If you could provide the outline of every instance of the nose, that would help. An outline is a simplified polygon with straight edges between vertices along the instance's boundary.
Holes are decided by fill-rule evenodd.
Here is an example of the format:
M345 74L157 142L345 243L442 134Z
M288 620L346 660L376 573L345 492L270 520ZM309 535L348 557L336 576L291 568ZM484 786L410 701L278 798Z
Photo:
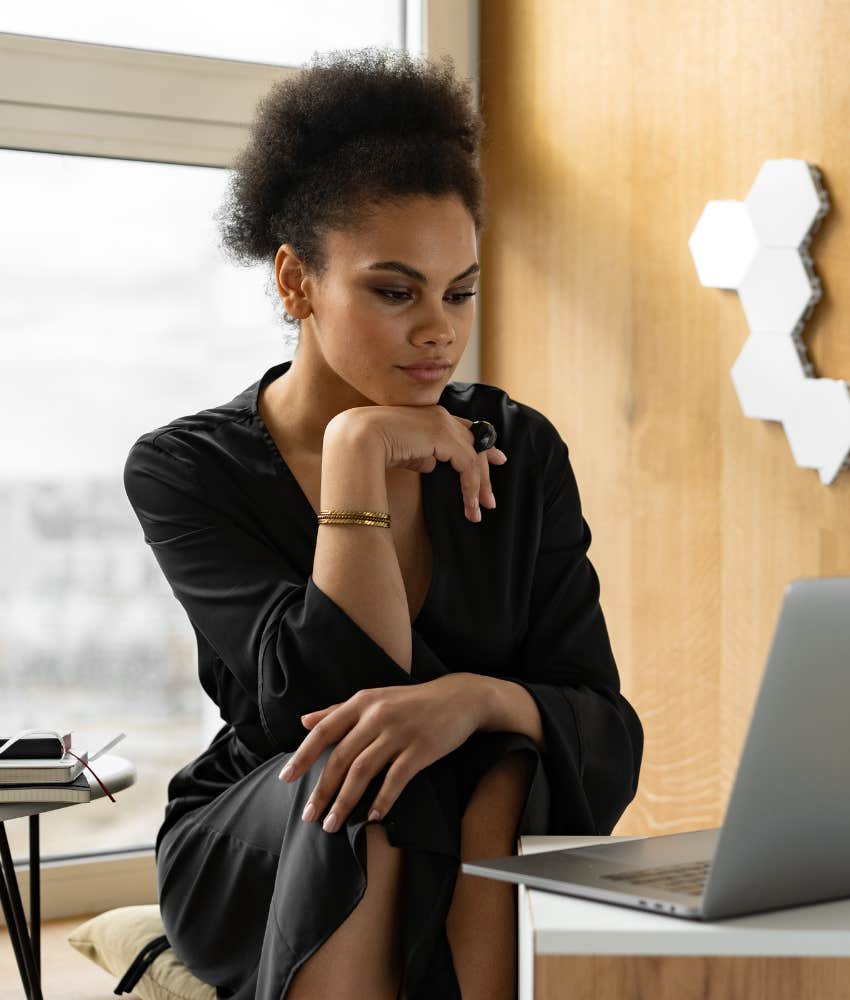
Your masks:
M441 302L430 316L422 325L416 335L416 339L431 343L449 344L457 340L452 318L447 311L445 304Z

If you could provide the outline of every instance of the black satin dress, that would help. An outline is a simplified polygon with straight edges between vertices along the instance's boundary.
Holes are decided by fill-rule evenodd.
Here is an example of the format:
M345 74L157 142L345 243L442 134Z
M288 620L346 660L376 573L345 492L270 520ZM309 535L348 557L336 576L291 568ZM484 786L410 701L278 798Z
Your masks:
M410 675L313 582L312 569L318 526L315 513L257 411L258 391L290 368L288 360L275 366L229 402L178 419L142 435L131 448L124 469L125 490L148 543L197 636L199 683L219 707L224 724L205 751L173 775L155 849L160 906L168 941L191 972L216 988L217 998L283 1000L296 971L346 919L367 887L365 816L387 773L377 775L342 827L332 835L300 815L333 747L294 783L277 779L283 764L308 734L299 716L351 698L360 688L422 683L459 670L499 677L527 689L540 711L546 751L520 733L480 732L412 778L383 820L390 843L404 850L403 915L404 986L409 1000L461 1000L444 923L459 870L461 817L478 780L503 754L520 750L532 754L536 765L516 834L609 834L637 791L644 736L639 717L623 695L600 602L598 577L587 555L592 535L583 514L566 444L546 416L492 385L448 382L439 401L451 414L493 422L508 462L489 468L498 505L475 524L465 517L458 475L447 461L421 477L424 513L433 551L432 581L424 604L412 627L412 667Z

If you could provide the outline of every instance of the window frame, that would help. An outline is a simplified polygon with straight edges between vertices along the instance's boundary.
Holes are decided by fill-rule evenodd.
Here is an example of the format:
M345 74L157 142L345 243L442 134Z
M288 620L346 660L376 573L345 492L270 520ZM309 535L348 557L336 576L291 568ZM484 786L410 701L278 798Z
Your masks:
M227 168L247 137L256 102L276 80L297 74L298 68L0 32L0 148ZM47 920L97 912L119 906L158 902L153 845L51 858L41 863L41 917ZM407 51L432 57L450 54L458 76L471 79L475 101L479 99L479 0L400 0L404 5L403 19ZM478 315L455 379L479 382ZM221 725L217 709L198 686L205 726L210 739ZM25 908L29 909L29 863L24 859L14 863ZM0 913L0 928L7 925Z

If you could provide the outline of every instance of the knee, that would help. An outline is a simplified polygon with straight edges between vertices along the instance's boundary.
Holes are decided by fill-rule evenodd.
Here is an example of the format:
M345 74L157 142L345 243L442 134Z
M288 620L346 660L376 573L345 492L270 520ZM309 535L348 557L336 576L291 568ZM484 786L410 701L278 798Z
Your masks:
M479 780L464 812L461 831L461 850L464 858L477 858L508 855L515 852L518 826L533 776L536 759L532 753L524 750L512 752L499 759Z
M518 783L521 788L527 788L533 776L537 757L530 749L515 749L508 753L494 764L494 769L504 772L508 779Z
M480 778L474 790L467 809L472 806L479 810L490 808L503 811L515 808L524 800L533 776L536 757L528 750L515 750L499 758Z
M286 783L286 793L289 797L287 808L292 815L300 817L318 784L332 752L338 744L334 743L323 748L315 760L294 780ZM278 770L283 767L295 751L283 756L280 761ZM321 821L319 821L318 827L321 828Z
M309 792L314 788L325 769L333 752L339 744L335 742L327 745L320 751L315 759L292 784L306 787ZM289 758L294 755L294 752L285 756L280 763L281 768L285 765Z

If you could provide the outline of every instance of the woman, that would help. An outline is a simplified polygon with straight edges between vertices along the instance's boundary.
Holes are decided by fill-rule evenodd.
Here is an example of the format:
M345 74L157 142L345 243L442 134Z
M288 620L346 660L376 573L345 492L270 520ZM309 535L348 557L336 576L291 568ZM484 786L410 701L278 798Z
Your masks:
M441 65L386 51L368 49L316 58L296 79L277 83L260 103L248 144L237 159L221 222L224 249L238 262L268 261L286 323L299 326L298 352L225 404L174 420L139 437L126 460L125 487L146 539L197 635L200 680L226 723L203 753L173 776L156 848L161 913L170 944L189 969L227 998L507 998L516 995L515 886L459 874L459 860L512 854L520 834L608 834L636 792L643 742L641 723L622 694L599 599L599 580L586 554L591 540L565 444L547 417L492 385L449 381L471 335L483 215L479 151L483 127L466 83L455 80L448 58Z

